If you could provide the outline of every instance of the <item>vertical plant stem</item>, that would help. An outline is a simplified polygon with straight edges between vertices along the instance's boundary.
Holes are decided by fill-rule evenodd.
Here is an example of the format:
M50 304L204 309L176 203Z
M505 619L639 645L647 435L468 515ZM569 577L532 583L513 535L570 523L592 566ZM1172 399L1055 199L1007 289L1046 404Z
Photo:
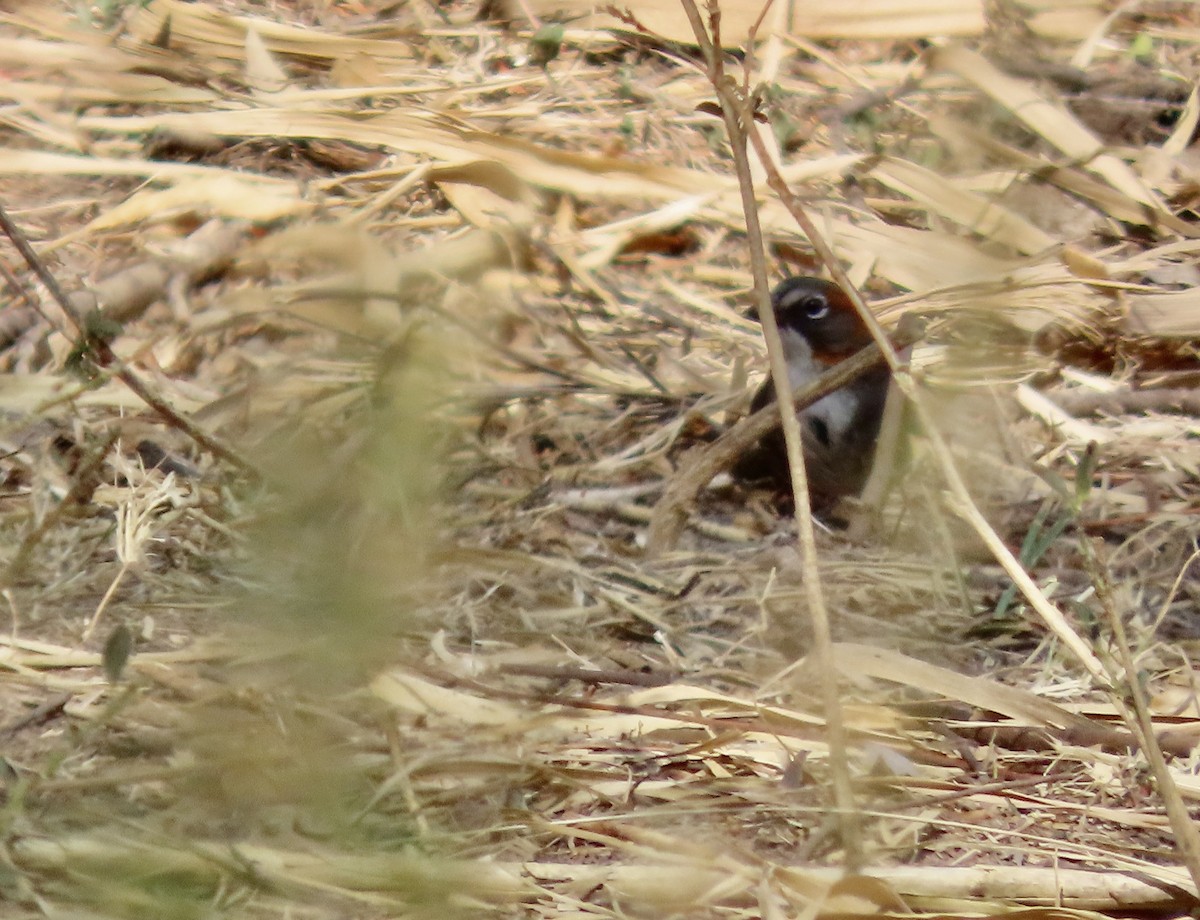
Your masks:
M1050 631L1057 636L1094 678L1104 686L1108 686L1108 678L1102 665L1091 649L1071 627L1060 610L1052 604L979 510L962 478L934 417L880 326L842 270L831 249L789 188L771 159L762 138L755 132L748 133L765 171L768 185L778 196L837 282L846 290L885 356L898 386L914 407L922 430L929 439L933 454L945 479L959 515L971 525Z
M819 670L830 753L830 766L842 845L845 851L847 868L854 870L864 859L860 819L851 786L837 672L834 661L830 626L820 579L808 483L803 458L799 421L795 412L783 411L782 425L795 501L795 515L809 616L814 637L814 654ZM716 0L709 0L710 35L694 0L681 0L707 65L708 77L715 90L728 134L744 212L758 314L763 327L771 373L779 406L789 405L791 392L785 356L771 305L763 239L748 156L747 135L755 137L753 103L737 91L736 84L725 72L719 32L720 11Z
M1125 703L1115 686L1112 695L1128 727L1137 739L1154 779L1157 791L1162 801L1181 856L1192 878L1194 886L1200 892L1200 834L1169 769L1155 733L1149 702L1139 676L1121 614L1114 597L1108 574L1097 557L1094 546L1084 534L1080 539L1082 553L1099 601L1108 620L1118 657L1129 691L1129 702Z

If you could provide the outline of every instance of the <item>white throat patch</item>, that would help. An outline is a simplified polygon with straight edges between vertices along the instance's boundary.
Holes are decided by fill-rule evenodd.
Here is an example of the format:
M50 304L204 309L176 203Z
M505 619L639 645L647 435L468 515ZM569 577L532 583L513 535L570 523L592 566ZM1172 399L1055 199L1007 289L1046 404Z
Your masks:
M847 389L839 389L799 413L800 419L809 418L819 419L824 425L832 442L837 443L844 437L853 420L855 409L854 396ZM789 372L789 382L793 390L818 378L827 369L815 361L810 343L799 333L792 329L780 328L780 335Z

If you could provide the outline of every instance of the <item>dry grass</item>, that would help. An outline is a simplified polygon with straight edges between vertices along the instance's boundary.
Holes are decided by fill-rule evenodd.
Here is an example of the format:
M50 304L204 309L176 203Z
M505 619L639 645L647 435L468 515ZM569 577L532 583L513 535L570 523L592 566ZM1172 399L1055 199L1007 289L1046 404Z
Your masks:
M860 19L767 20L751 80L766 82L763 133L782 170L885 325L916 309L932 320L913 374L974 496L1033 582L1019 594L948 496L927 436L915 436L910 471L863 543L822 532L819 573L831 614L864 852L846 854L832 819L827 742L795 537L770 500L718 481L701 495L676 546L651 560L643 550L652 509L683 458L744 411L765 365L758 327L742 316L751 281L736 181L695 50L594 21L556 36L543 3L518 4L509 23L479 20L466 4L151 2L146 5L19 4L0 16L0 200L67 294L59 305L8 246L0 360L0 561L8 620L0 644L0 734L5 769L0 897L5 917L382 917L491 911L527 916L763 916L1030 911L1183 914L1195 907L1193 879L1128 715L1133 679L1144 689L1172 788L1194 800L1197 478L1194 152L1197 23L1190 8L1144 8L1135 19L1080 4L1018 17L965 4L893 5L887 36L863 34ZM779 271L816 271L811 249L764 187L759 210ZM648 3L642 25L680 39L683 13ZM1049 610L1097 663L1091 674L1044 625ZM728 3L733 44L759 10ZM1124 625L1136 675L1122 659L1110 614Z

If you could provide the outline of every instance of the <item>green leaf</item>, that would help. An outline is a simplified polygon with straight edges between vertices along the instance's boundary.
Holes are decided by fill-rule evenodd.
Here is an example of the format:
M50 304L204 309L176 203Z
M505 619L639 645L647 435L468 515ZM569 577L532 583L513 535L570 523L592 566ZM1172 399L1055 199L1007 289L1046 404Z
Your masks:
M557 24L551 24L540 27L531 39L529 52L533 63L543 66L558 57L561 50L564 34L563 26Z
M123 325L97 310L92 310L84 316L84 325L87 336L93 340L108 343L121 334Z
M126 666L132 654L134 644L133 635L126 625L122 624L112 630L105 642L102 655L103 666L109 682L115 684L119 682Z
M1087 446L1086 450L1077 463L1075 474L1075 506L1076 510L1080 509L1092 490L1093 486L1094 475L1098 464L1098 451L1096 441L1091 441Z
M1154 53L1154 47L1153 40L1148 33L1143 32L1136 35L1130 44L1128 51L1129 56L1135 60L1147 62L1153 61Z

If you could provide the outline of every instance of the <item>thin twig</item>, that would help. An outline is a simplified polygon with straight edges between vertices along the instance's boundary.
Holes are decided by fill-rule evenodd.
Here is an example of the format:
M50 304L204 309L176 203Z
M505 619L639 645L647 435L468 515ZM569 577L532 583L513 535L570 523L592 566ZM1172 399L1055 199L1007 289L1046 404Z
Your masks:
M33 551L49 531L72 510L88 501L97 483L99 471L118 437L118 433L110 433L100 445L88 454L76 470L71 487L65 496L45 514L41 521L33 525L23 537L18 548L0 579L0 586L7 588L17 583L24 574Z
M5 209L0 205L0 227L61 308L74 330L74 336L65 334L68 339L87 340L99 364L115 368L114 375L170 426L179 430L212 454L247 473L257 476L258 472L253 465L232 448L225 445L184 417L153 391L113 352L107 343L100 338L89 334L84 320L78 316L71 301L18 226L13 222Z
M627 669L597 669L569 666L525 664L506 664L499 668L500 673L565 681L571 680L593 685L604 684L614 684L644 687L654 687L665 686L678 679L680 675L675 673L656 671L638 671Z
M814 641L814 656L820 672L837 819L848 868L854 869L863 857L861 826L850 779L837 673L833 663L831 631L819 577L815 533L798 416L793 412L784 412L781 419L795 501L795 516L802 560L806 575L804 583ZM726 75L720 36L720 12L718 0L708 0L710 36L694 0L680 0L708 67L707 74L717 96L732 151L746 225L756 301L766 343L772 379L780 405L791 392L787 364L770 300L763 239L747 147L747 136L754 142L757 151L764 145L753 127L754 100L739 93L735 82Z
M1122 615L1117 605L1107 571L1102 567L1091 538L1084 536L1079 540L1083 556L1099 601L1105 613L1129 695L1128 702L1115 689L1111 695L1130 731L1136 736L1149 767L1172 829L1176 844L1196 888L1200 892L1200 834L1168 766L1155 733L1150 704L1131 650Z
M0 740L6 741L10 740L24 729L44 724L62 715L65 705L71 701L75 694L65 693L56 696L38 706L27 714L0 728Z
M766 434L781 425L779 402L773 402L728 428L716 441L690 455L686 463L671 479L662 497L656 505L647 538L647 553L652 556L659 556L673 548L700 493L716 475L727 469ZM872 343L847 360L840 362L817 379L797 389L791 398L797 412L811 405L886 360L878 346ZM912 314L896 331L892 340L897 349L904 349L923 336L923 325Z

